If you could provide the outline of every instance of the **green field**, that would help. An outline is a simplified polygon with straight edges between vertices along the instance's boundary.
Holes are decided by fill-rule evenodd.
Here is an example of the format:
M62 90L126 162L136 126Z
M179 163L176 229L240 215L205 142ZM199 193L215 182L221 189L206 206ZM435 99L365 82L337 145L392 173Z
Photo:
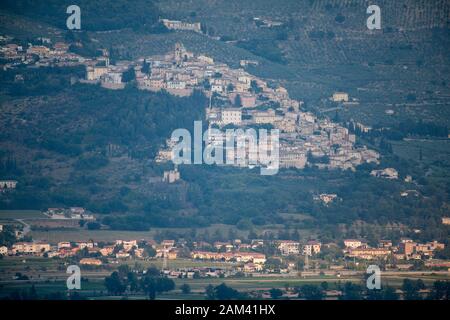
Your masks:
M450 158L450 139L407 139L409 140L397 141L391 141L393 148L394 153L403 158L409 160L420 161L420 150L422 150L422 161L428 164L436 161L440 161L447 162Z
M0 220L24 219L26 219L47 218L48 217L41 212L42 211L34 210L0 210Z
M190 230L186 228L153 228L149 231L131 231L109 230L86 230L82 229L78 230L63 230L41 231L35 230L30 233L34 240L48 241L54 243L61 241L84 241L89 240L109 242L120 239L129 240L133 239L140 240L147 240L154 239L157 232L163 232L184 233ZM214 224L210 226L196 229L199 233L208 232L212 234L219 232L225 235L232 229L236 232L236 237L246 238L249 230L240 230L230 225L218 224ZM275 230L284 227L281 225L264 225L254 229L259 232L265 229Z
M147 231L127 231L105 230L83 230L70 230L40 231L31 231L30 235L36 240L48 241L51 243L56 243L62 241L86 241L91 239L95 241L99 241L110 242L120 239L129 240L134 239L139 240L143 239L148 240L152 239L151 233Z

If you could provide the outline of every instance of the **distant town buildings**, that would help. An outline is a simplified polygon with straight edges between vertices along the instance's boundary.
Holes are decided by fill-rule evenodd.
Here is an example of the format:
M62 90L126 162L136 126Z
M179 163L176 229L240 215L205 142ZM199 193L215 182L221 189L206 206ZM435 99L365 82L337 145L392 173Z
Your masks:
M42 254L51 250L50 244L41 242L18 242L12 245L12 253L15 254Z
M332 100L335 102L347 102L349 101L349 97L348 93L342 92L335 92L332 97Z
M315 254L319 254L321 250L321 243L317 241L308 241L303 247L302 253L305 255L311 256Z
M353 248L349 250L348 255L349 257L353 257L362 259L369 260L379 257L383 257L388 255L392 252L388 249L382 248Z
M398 179L398 172L396 169L392 168L384 168L386 169L376 170L372 170L370 174L375 177L383 178L388 179Z
M163 19L159 19L164 25L167 28L171 30L179 30L192 31L201 33L201 23L198 22L194 23L189 23L176 20Z
M102 264L101 260L93 258L82 258L79 263L81 264L79 265L91 265L98 266L102 265Z
M241 68L233 69L222 63L215 62L213 58L206 55L195 55L187 50L181 43L176 43L174 50L164 55L144 57L134 61L120 61L110 64L108 49L103 49L102 56L90 59L68 52L68 45L61 42L53 44L41 41L43 45L31 46L25 49L15 44L8 43L0 47L2 53L8 62L3 68L13 68L21 64L32 66L64 66L85 65L87 78L78 80L85 83L99 84L107 89L122 89L130 79L124 79L124 74L133 68L136 86L142 90L158 91L165 90L171 94L179 96L189 96L196 90L201 90L211 97L211 104L207 111L207 122L221 127L229 125L245 128L256 126L267 125L280 130L279 164L281 168L296 168L301 169L307 166L314 166L320 169L352 169L363 163L378 163L379 155L375 150L355 146L355 135L350 133L347 129L326 119L319 119L313 114L301 110L302 101L291 99L286 88L279 86L269 86L267 82L246 72L242 67L258 64L253 60L240 60ZM201 32L201 23L191 23L161 18L161 23L171 30L186 30ZM171 161L171 146L169 142L158 154L155 160L159 162ZM280 22L259 18L254 18L259 27L273 27ZM349 99L347 92L334 92L332 100L346 103ZM227 165L243 165L231 162ZM33 59L38 55L40 60ZM314 157L306 157L309 153Z
M300 254L300 243L296 241L288 240L278 241L278 248L280 251L282 255Z
M70 208L48 208L48 210L44 213L48 216L53 219L67 219L88 220L95 220L95 218L93 214L92 213L88 213L84 208L78 207L72 207Z
M321 194L320 193L319 198L323 203L327 204L333 202L336 198L337 200L337 194Z
M17 185L18 182L15 180L0 180L0 191L4 191L10 189L15 189Z
M8 254L8 248L5 246L0 246L0 255L4 256Z
M362 245L363 247L363 242L361 240L353 239L346 239L345 238L344 243L345 248L352 248L352 249L361 247Z
M163 180L165 182L169 183L173 183L179 180L180 180L180 173L176 167L175 168L174 170L164 171Z

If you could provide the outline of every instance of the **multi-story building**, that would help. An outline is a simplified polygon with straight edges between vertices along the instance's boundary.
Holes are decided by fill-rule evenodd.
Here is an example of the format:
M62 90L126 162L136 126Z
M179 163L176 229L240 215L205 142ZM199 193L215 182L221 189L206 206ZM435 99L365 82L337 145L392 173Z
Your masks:
M124 251L128 252L129 251L134 248L138 248L138 245L136 240L128 240L130 241L122 240L116 240L116 245L123 246Z
M18 242L12 245L12 253L15 254L41 254L47 252L51 250L51 248L50 244L41 242Z
M347 248L357 248L362 246L363 242L361 240L353 239L345 239L344 242L344 246Z
M411 255L414 253L415 245L416 245L414 242L410 241L404 241L406 242L401 242L399 245L399 253L403 254L407 256Z
M102 248L99 251L102 256L108 256L113 254L115 247L116 246L106 246Z
M348 102L349 100L349 98L348 93L342 92L335 92L332 97L332 100L335 102Z
M280 250L282 255L300 254L300 243L295 241L289 240L283 240L278 242L278 249Z
M108 67L104 66L95 66L93 67L87 67L87 80L93 81L98 80L99 80L101 76L105 75L108 71Z
M277 116L274 109L270 109L266 111L259 111L254 113L253 116L253 121L257 124L273 124L281 119L281 116Z
M236 108L229 108L225 109L221 109L221 118L220 122L222 125L233 124L240 124L242 120L242 112L240 109Z
M0 180L0 189L15 189L17 184L17 181L15 180Z
M363 259L370 260L379 257L384 257L390 254L391 250L384 248L355 248L349 250L348 256Z
M57 245L58 250L63 249L70 249L71 247L71 243L69 242L59 242Z
M308 241L303 247L303 254L306 255L311 256L311 255L320 253L321 247L321 243L317 241Z

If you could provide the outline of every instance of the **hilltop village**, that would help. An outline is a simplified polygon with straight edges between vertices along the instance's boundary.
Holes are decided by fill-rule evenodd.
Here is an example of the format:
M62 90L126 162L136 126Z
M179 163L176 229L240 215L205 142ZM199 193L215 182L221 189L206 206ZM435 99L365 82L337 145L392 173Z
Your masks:
M86 78L78 80L83 83L98 84L105 88L116 90L124 89L129 82L134 82L139 89L154 91L164 90L176 96L189 96L196 90L201 90L209 97L210 102L206 109L206 120L210 127L225 128L274 128L280 131L279 164L281 168L303 168L308 164L322 168L352 170L362 163L379 163L379 154L375 151L355 145L355 136L346 128L334 123L327 119L320 119L311 113L302 111L303 102L291 99L286 89L280 86L271 84L245 71L245 66L258 63L256 61L244 60L240 61L241 68L233 69L225 64L216 62L206 55L195 55L187 50L181 43L177 43L173 51L163 55L140 58L136 61L118 61L111 65L108 50L104 49L101 56L91 59L69 52L67 44L60 42L52 44L50 39L40 38L41 45L31 45L27 48L8 42L9 37L2 37L0 50L7 62L2 69L14 68L24 64L30 67L53 66L66 66L83 65L86 69ZM171 161L171 149L173 145L169 139L166 146L158 154L156 161ZM337 92L330 99L336 102L346 102L349 98L347 93ZM216 137L210 137L210 142L221 140ZM16 81L20 82L24 80L18 75Z

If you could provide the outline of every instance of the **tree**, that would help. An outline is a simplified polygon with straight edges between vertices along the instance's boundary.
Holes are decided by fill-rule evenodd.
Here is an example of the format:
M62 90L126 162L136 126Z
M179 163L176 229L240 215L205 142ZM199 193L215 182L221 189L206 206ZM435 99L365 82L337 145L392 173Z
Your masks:
M133 67L132 67L123 73L122 78L123 82L129 82L135 79L135 71Z
M271 296L272 299L276 299L280 298L283 294L283 291L279 289L275 288L272 288L269 292Z
M159 277L157 278L156 279L156 291L159 293L170 291L175 289L175 284L173 280L166 277Z
M404 299L407 300L421 300L421 297L418 291L424 288L423 280L422 282L420 278L416 281L409 279L404 279L402 287L402 290L404 294Z
M126 286L125 286L120 278L119 273L115 270L110 276L105 278L105 286L110 294L117 295L119 295L126 291Z
M146 74L150 74L151 72L151 70L150 63L149 63L144 60L143 64L141 68L141 72Z
M211 300L215 299L215 293L214 286L210 284L205 288L205 293L208 300Z
M340 298L342 300L361 300L362 298L361 290L361 286L354 284L350 282L346 282L342 290L342 294Z
M429 298L433 299L434 300L446 300L450 299L450 282L448 281L435 281L431 290Z
M215 295L214 293L214 295L216 299L221 300L228 300L237 299L240 297L240 293L236 290L230 287L229 287L224 283L222 283L214 288Z
M146 253L148 257L152 257L156 256L156 251L152 246L146 245L144 248L144 252Z
M385 287L387 288L383 288L382 293L383 291L383 299L386 300L398 300L399 297L397 293L396 292L395 288L391 287Z
M141 287L144 292L149 296L149 299L155 299L157 293L161 293L175 289L175 284L173 280L167 278L162 276L160 272L156 267L152 266L147 271L141 279Z
M138 279L138 276L133 272L128 272L127 276L127 280L130 290L130 291L135 292L139 291L140 287Z
M319 287L315 285L303 285L303 286L299 288L299 298L303 298L307 300L321 300L325 297L324 296L323 290Z
M119 278L120 277L122 279L126 277L130 271L130 269L128 265L127 264L123 264L118 267Z
M182 292L182 293L187 294L189 294L191 291L191 286L190 288L189 284L185 284L187 283L183 284L180 287L180 288Z
M242 103L241 96L238 94L235 99L234 103L236 107L242 107Z
M147 275L141 279L141 287L145 294L148 295L149 299L154 300L156 297L156 283L155 278Z

